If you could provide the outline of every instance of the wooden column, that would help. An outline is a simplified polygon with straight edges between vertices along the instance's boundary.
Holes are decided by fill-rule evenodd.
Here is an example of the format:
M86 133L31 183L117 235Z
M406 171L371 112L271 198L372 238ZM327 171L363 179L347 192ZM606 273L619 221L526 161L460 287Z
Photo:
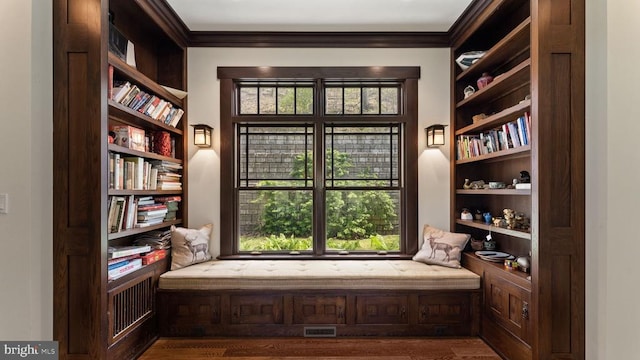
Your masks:
M584 262L585 220L585 142L584 138L585 78L585 7L584 0L531 0L532 31L531 43L532 61L532 115L538 125L533 132L534 175L533 208L539 210L533 214L533 302L539 305L533 308L532 318L537 325L534 337L533 358L538 359L583 359L585 355L585 313L585 266Z

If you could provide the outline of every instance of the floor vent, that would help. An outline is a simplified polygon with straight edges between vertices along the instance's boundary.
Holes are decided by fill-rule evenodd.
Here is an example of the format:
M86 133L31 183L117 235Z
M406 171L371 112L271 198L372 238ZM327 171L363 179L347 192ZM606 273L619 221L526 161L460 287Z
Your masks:
M336 337L336 327L326 326L328 327L305 327L304 330L304 337Z

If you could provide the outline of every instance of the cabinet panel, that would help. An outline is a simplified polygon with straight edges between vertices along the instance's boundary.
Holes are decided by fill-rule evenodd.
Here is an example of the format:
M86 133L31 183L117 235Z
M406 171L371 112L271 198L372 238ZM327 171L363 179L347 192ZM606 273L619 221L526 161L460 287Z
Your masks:
M283 323L283 314L284 300L283 296L249 295L245 296L230 296L231 324L279 324Z
M294 296L293 300L294 306L293 322L296 324L345 324L346 296Z
M358 296L356 299L357 317L356 322L360 324L404 324L408 323L408 317L407 313L408 303L408 296Z
M485 279L486 283L485 288L485 315L490 319L494 321L500 326L518 337L527 343L530 343L530 335L529 304L531 300L531 296L530 292L517 286L505 279L495 274L490 274Z
M419 315L418 322L422 324L435 324L462 323L470 320L470 300L468 296L464 295L429 295L429 296L419 296Z

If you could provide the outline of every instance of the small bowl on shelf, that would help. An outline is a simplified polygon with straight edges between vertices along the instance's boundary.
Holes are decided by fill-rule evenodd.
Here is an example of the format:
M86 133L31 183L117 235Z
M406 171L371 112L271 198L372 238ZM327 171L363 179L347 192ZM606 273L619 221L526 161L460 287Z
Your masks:
M484 56L486 52L484 51L470 51L462 54L455 60L456 63L463 71L467 69L474 63Z
M492 181L490 181L489 184L489 188L492 189L502 189L506 186L504 182Z

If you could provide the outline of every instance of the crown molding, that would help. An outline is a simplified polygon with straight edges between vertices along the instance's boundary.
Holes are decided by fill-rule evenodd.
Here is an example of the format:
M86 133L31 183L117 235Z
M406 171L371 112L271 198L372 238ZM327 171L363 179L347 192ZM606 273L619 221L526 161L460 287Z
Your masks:
M192 31L190 34L189 45L195 47L289 47L312 48L326 47L333 48L406 48L449 47L448 33L444 32L262 32Z

